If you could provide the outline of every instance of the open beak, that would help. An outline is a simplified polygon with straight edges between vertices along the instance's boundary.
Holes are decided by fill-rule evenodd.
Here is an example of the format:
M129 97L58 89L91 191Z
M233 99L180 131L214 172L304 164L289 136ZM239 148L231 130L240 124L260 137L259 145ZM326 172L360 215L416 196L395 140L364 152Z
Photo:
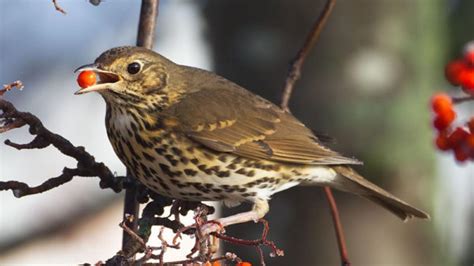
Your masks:
M120 76L112 72L103 70L96 64L89 64L78 67L73 73L79 72L86 71L93 71L98 78L97 82L93 85L79 90L74 93L76 95L83 94L95 91L100 91L108 89L113 89L116 83L121 80Z

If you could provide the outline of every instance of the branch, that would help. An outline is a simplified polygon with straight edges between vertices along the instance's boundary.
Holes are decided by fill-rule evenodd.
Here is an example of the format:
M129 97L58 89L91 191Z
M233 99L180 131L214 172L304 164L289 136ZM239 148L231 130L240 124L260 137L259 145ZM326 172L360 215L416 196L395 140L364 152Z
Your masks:
M13 82L12 83L3 85L3 89L0 90L0 97L3 96L4 93L9 91L13 89L13 88L17 88L18 90L22 90L24 88L23 83L19 80Z
M154 37L156 29L156 23L159 5L159 0L142 0L136 45L151 49L152 49L154 41ZM136 181L134 186L126 189L124 203L124 208L123 212L124 216L129 215L136 217L138 217L139 205L137 198L138 195ZM134 240L124 231L122 239L122 250L125 250L129 242ZM133 231L137 231L138 227L138 220L136 219L131 221L126 221L125 225ZM132 180L137 180L131 176L131 171L127 168L127 176Z
M324 189L329 206L330 204L331 213L333 220L333 222L336 233L339 249L341 261L342 266L350 266L351 264L349 260L347 249L345 242L345 239L342 225L339 217L338 210L333 194L330 188L328 187L324 187Z
M212 235L216 236L216 237L233 244L248 246L255 246L259 255L260 259L261 265L265 265L263 253L261 246L268 246L272 251L270 254L271 257L280 256L284 256L284 251L276 247L274 242L267 239L267 235L269 230L269 226L268 222L264 219L260 219L259 222L261 222L264 227L261 238L256 240L249 240L241 239L214 232Z
M281 107L286 111L290 111L288 106L295 83L301 76L301 70L304 63L309 53L314 46L319 37L322 30L325 25L328 18L331 13L336 1L337 0L327 0L326 4L323 11L319 17L314 24L309 34L308 34L304 44L299 51L290 68L290 70L287 76L283 90L281 102Z
M452 102L456 104L458 104L468 101L474 101L474 96L466 96L462 97L452 97Z
M94 157L87 152L84 147L79 146L75 146L65 138L48 130L37 117L30 113L18 111L10 102L0 98L0 109L2 112L0 115L0 133L28 125L30 134L36 136L30 143L22 144L15 143L7 139L4 143L19 150L28 149L41 149L52 145L63 154L73 158L77 161L77 168L64 168L61 175L47 180L40 185L35 187L31 187L25 183L16 181L0 181L0 190L12 190L15 197L22 197L28 195L41 193L52 189L70 181L74 176L89 177L97 176L101 179L100 184L101 188L110 188L117 192L121 191L124 182L123 177L115 177L106 165L101 162L96 162Z
M52 0L52 2L56 10L65 15L67 14L64 9L63 9L57 4L57 0Z
M159 7L159 0L142 0L139 23L137 39L137 46L144 47L148 49L152 49L155 37L156 25Z
M177 218L171 210L170 214L167 218L162 217L165 207L174 202L170 199L161 197L156 199L156 195L152 195L154 200L148 203L142 212L142 216L139 220L139 229L137 233L126 225L126 221L135 219L135 217L127 216L119 225L129 237L134 240L126 243L126 246L107 262L118 264L118 262L129 263L133 263L135 254L140 252L145 254L134 263L138 264L142 264L150 259L158 259L161 265L172 265L179 262L163 262L163 257L168 247L177 249L181 248L178 240L183 233L195 236L195 245L185 262L193 262L211 260L212 256L216 251L216 249L211 249L208 240L208 236L203 236L199 229L199 225L206 223L207 215L214 213L214 208L198 202L175 201L172 206L179 214L186 215L191 209L196 209L196 214L194 218L196 223L196 229L188 230L192 227L184 227ZM164 240L162 234L162 228L158 237L161 241L161 247L151 247L146 244L151 234L151 228L158 225L164 227L172 229L176 234L171 244ZM160 250L160 254L153 254L154 250ZM192 255L199 251L198 255L194 257ZM169 219L172 216L176 218L173 220ZM224 259L221 256L219 260Z
M304 44L298 53L291 66L284 85L280 107L289 113L289 102L294 88L295 82L301 77L301 70L306 59L319 37L322 30L326 23L328 18L334 7L336 0L327 0L324 10L314 24L310 32L307 36ZM342 226L340 220L339 214L336 203L331 190L329 187L324 187L325 194L331 209L331 213L336 234L338 241L338 245L340 253L341 263L343 265L350 265Z

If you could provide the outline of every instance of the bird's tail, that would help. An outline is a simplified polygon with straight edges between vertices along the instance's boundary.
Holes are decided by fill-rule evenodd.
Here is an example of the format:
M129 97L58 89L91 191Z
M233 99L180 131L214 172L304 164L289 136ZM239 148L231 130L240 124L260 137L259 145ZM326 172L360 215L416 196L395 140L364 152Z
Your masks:
M399 217L404 221L415 217L425 219L430 219L430 216L426 213L397 198L388 192L365 179L348 166L334 166L332 167L338 174L335 182L329 185L337 189L356 194L372 201L378 204Z

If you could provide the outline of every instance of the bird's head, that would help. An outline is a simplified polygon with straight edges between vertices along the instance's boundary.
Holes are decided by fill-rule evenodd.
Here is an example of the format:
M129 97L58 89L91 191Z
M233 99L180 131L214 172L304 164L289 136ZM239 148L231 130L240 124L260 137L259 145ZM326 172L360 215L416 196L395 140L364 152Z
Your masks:
M100 55L93 64L89 64L79 67L75 72L88 70L95 72L98 78L97 82L93 85L78 91L74 94L83 94L95 91L99 93L105 98L107 102L114 104L129 104L145 102L155 102L160 100L160 97L168 98L170 92L167 87L168 79L168 74L175 65L174 63L162 56L148 49L139 47L126 46L109 49Z

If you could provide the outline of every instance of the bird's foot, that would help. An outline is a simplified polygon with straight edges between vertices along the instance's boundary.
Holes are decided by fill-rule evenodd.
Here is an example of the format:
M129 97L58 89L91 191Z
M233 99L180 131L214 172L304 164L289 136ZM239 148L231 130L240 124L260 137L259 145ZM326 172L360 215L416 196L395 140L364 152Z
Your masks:
M215 232L220 233L224 233L225 231L224 225L218 219L216 220L212 220L208 221L205 223L200 227L200 231L202 235L208 235Z

